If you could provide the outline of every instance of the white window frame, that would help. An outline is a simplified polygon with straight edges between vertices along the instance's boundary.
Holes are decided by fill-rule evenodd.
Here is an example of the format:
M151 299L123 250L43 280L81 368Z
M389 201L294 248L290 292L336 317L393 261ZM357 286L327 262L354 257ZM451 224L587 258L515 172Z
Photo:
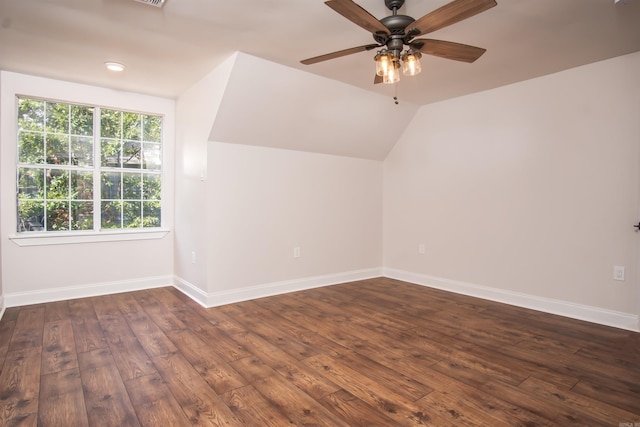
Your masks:
M1 159L0 170L2 175L1 192L3 200L1 214L2 233L19 246L31 246L133 240L160 239L165 237L173 228L173 200L175 124L175 100L132 93L19 74L0 70L0 123ZM17 134L17 113L18 97L51 100L84 105L97 105L103 108L126 111L138 111L147 114L163 116L163 124L161 196L161 228L116 229L93 231L17 232Z

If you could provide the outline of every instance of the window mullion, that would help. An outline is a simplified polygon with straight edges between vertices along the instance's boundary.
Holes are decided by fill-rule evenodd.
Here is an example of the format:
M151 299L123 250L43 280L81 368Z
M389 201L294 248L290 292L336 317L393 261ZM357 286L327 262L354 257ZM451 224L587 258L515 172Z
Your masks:
M93 120L93 131L94 139L93 150L94 148L93 156L94 160L93 175L93 227L94 231L101 231L101 202L100 204L101 196L100 176L101 160L101 138L100 119L101 109L95 106Z

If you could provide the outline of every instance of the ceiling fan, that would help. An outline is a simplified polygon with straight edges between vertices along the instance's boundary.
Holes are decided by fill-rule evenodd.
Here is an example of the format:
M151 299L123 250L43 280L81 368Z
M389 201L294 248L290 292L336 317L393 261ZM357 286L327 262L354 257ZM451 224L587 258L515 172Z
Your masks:
M449 59L471 63L475 61L484 53L486 49L458 43L424 38L416 39L414 37L430 33L481 13L497 5L496 0L454 0L416 20L409 16L398 14L398 9L402 7L406 0L384 0L385 4L392 14L379 20L351 0L328 0L324 3L355 24L371 32L376 43L350 48L302 60L302 64L308 65L365 51L381 48L375 56L376 66L376 77L373 83L397 83L401 66L405 75L416 75L421 71L420 60L423 53ZM407 49L403 52L405 45Z

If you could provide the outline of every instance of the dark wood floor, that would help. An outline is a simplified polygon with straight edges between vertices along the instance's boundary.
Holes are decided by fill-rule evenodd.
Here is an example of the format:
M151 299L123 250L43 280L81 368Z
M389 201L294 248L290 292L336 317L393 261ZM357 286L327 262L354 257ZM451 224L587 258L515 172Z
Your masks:
M4 426L187 426L191 425L250 426L411 426L415 425L530 426L640 426L640 334L457 295L387 279L374 279L205 309L172 288L166 288L8 309L0 324L0 424Z

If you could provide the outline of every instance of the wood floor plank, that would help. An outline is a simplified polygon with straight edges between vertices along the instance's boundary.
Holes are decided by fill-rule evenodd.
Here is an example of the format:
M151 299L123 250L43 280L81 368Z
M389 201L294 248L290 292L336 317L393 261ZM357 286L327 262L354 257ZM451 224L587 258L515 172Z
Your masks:
M245 423L238 419L190 363L181 354L171 354L155 357L153 360L161 375L177 402L188 417L192 425L197 426L241 426Z
M298 359L305 358L316 354L316 352L311 346L304 343L276 327L273 323L270 322L271 313L267 311L261 311L260 307L250 302L246 302L220 307L221 311L241 324L248 330L263 337L268 336L272 344L276 345L288 354Z
M234 334L233 338L238 340L244 347L253 352L258 358L293 384L306 393L311 396L318 399L339 389L337 385L292 356L259 336L250 332L240 334Z
M7 307L3 316L1 320L4 321L13 321L17 320L18 315L22 308L23 307Z
M16 321L14 320L9 320L3 319L0 322L0 372L2 371L2 367L8 351L11 340L15 327Z
M442 353L446 353L446 360L452 359L455 351L459 351L473 355L484 360L488 360L495 365L509 367L515 377L525 378L534 373L543 374L545 379L555 384L569 388L573 387L579 379L570 373L559 371L553 367L544 365L549 358L539 358L534 361L520 358L512 354L507 355L502 352L506 348L511 348L503 345L498 341L492 346L487 343L480 345L466 341L458 335L454 337L448 337L432 331L413 330L407 335L415 337L412 341L417 348L423 349L427 352L434 348L441 349ZM545 351L541 349L539 354L544 355ZM569 355L574 350L569 350ZM566 357L567 353L562 354Z
M415 401L434 391L434 389L420 382L418 377L409 377L396 370L387 367L376 362L374 358L365 357L356 352L345 352L339 356L340 362L361 374L366 375L370 372L376 372L377 382L385 387L395 391L399 395L404 397L410 400Z
M192 426L191 422L159 374L155 374L128 380L125 384L130 396L140 423L144 427L168 426L177 427L183 427Z
M156 370L150 358L136 337L123 339L108 345L119 372L123 380L127 380L156 373Z
M320 400L322 404L333 412L339 415L347 422L349 426L356 427L385 426L386 427L402 426L402 424L397 423L384 414L377 411L355 396L344 390L341 389L336 392L326 396Z
M482 391L493 396L497 396L506 401L522 408L540 417L549 419L552 422L562 426L590 426L603 425L602 422L594 418L589 414L575 410L575 408L565 405L557 399L549 400L543 396L514 386L496 381L489 381L481 386Z
M494 418L491 414L481 410L471 405L464 401L453 398L448 393L440 391L435 392L420 399L417 403L422 406L427 407L433 412L437 413L444 418L450 417L449 422L462 426L481 426L504 427L509 427L514 425L498 418Z
M243 358L229 363L231 366L246 379L248 385L258 380L276 374L275 370L261 360L256 356Z
M69 308L68 301L58 301L45 304L45 322L51 322L63 320L66 320L70 318L70 313Z
M58 372L70 369L76 369L78 366L75 341L72 324L70 319L65 319L51 322L47 322L44 326L42 361L42 375Z
M116 300L111 298L93 298L92 302L96 315L104 333L105 338L109 344L114 344L124 340L129 340L135 338L134 334L123 315L119 309Z
M124 426L141 426L124 384L109 349L99 349L78 354L78 358L88 417L89 425L111 426L115 427Z
M640 413L640 383L636 382L620 381L613 381L601 378L599 380L583 379L578 382L572 389L573 392L590 397L633 413Z
M173 287L162 287L148 290L149 293L159 302L170 311L172 312L175 310L182 310L187 302L195 302L192 300L177 289Z
M357 397L379 412L384 414L400 424L408 426L437 425L450 425L449 421L417 405L393 391L384 387L369 375L364 375L344 365L338 361L326 355L318 355L305 360L304 363L325 374L334 382L345 390Z
M103 348L107 348L107 342L90 299L77 299L69 301L69 307L75 340L77 353L81 353Z
M0 375L0 425L36 425L39 401L40 381L41 349L38 347L12 351L7 354L4 366Z
M252 385L276 407L287 416L296 425L308 425L341 427L349 427L348 423L332 413L314 399L309 396L285 379L279 375L275 375L257 381Z
M157 300L153 296L149 291L145 291L136 294L135 298L141 305L146 313L163 332L187 329L185 324Z
M42 427L47 427L70 426L79 427L88 426L87 412L83 395L79 369L77 367L70 370L58 371L41 376L41 397L38 410L38 425Z
M125 313L125 317L131 329L142 346L150 357L171 353L177 351L176 347L160 328L149 318L141 307L138 311Z
M343 348L332 341L302 326L288 320L280 315L280 310L274 311L260 305L260 300L246 301L246 304L250 304L253 310L259 318L283 332L287 335L296 339L296 341L312 348L321 348L325 353L330 349L338 350ZM252 329L255 333L255 329Z
M615 406L603 404L583 395L573 390L569 391L558 387L543 380L534 377L530 377L519 386L519 389L532 393L549 401L553 401L562 406L573 409L577 412L587 415L592 418L603 424L609 423L613 420L628 420L632 419L636 416L632 411L630 412Z
M279 427L289 425L295 425L287 416L261 394L253 387L253 386L250 385L229 391L221 396L225 403L236 416L244 421L245 426L254 426Z
M221 394L229 390L241 387L247 384L245 379L219 355L215 352L215 342L206 343L191 331L187 330L176 330L178 331L166 332L178 350L189 362L197 371L200 375L213 389L216 393Z
M156 425L337 426L539 426L632 425L640 422L640 334L415 285L388 278L376 278L284 294L215 308L205 308L174 288L169 287L7 309L0 323L0 425L63 425L138 426Z
M18 351L26 349L40 347L42 344L45 306L33 306L28 308L24 308L19 311L14 330L9 346L9 351Z
M180 320L189 325L189 329L203 341L209 343L215 343L215 351L227 362L231 362L242 358L251 356L251 354L228 335L229 329L211 323L204 317L199 314L203 309L198 305L197 311L188 309L180 310L174 310L173 312ZM212 313L219 313L218 309L215 308L208 310ZM245 329L239 326L241 330Z

